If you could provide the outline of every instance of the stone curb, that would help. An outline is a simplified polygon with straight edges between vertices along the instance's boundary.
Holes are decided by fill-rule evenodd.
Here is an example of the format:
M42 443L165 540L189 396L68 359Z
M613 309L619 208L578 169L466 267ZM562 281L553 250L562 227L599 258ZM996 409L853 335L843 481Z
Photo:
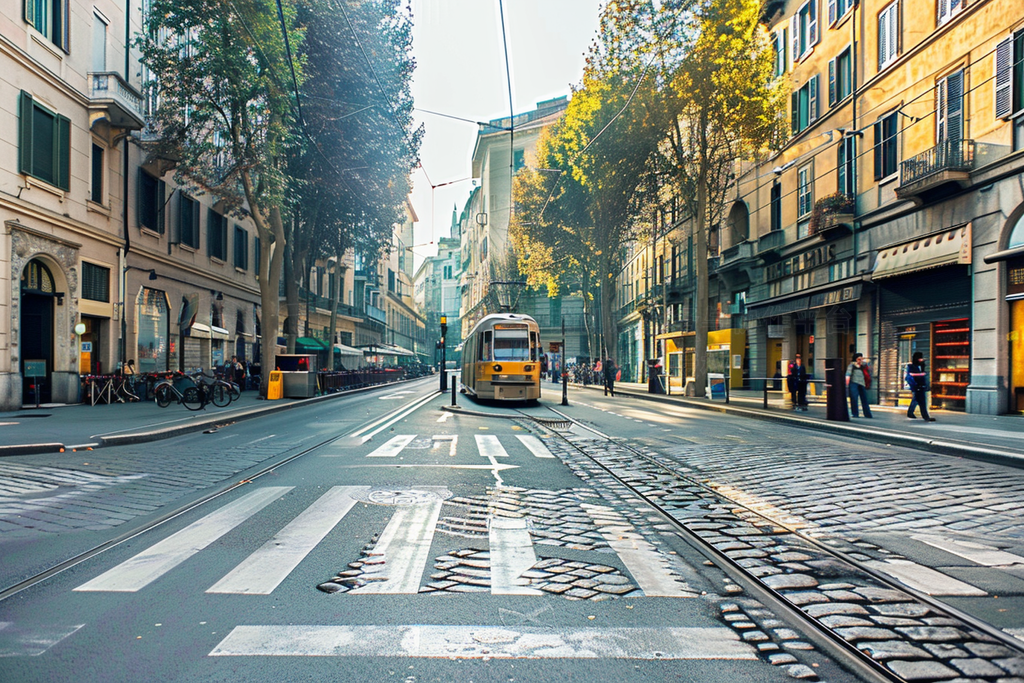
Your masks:
M515 415L495 413L491 413L482 411L468 410L464 409L459 406L455 406L445 405L440 408L441 411L449 412L454 414L481 417L511 419L521 419L526 416L521 415Z
M940 454L1005 465L1017 468L1024 468L1024 452L983 447L900 433L888 428L868 428L840 423L809 419L750 408L729 406L722 404L711 404L681 397L669 397L617 389L615 394L642 400L677 403L689 407L772 422L780 422L802 428L828 432L890 445L899 445ZM601 387L576 387L602 391Z
M366 387L333 393L298 401L252 408L238 413L225 413L214 415L196 422L150 431L100 437L100 443L95 448L143 443L161 440L218 426L246 420L283 411L302 406L307 406L333 398L343 396L349 396L385 386L379 384ZM62 443L43 443L39 444L0 445L0 457L59 452L67 446ZM416 378L389 383L396 385L420 379Z

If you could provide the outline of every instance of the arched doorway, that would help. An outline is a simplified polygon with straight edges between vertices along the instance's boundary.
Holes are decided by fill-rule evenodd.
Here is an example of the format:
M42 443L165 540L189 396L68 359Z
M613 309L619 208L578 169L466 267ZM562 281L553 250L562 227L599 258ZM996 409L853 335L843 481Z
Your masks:
M54 358L54 300L63 294L56 292L53 275L42 261L34 259L26 264L21 276L20 358L21 362L23 404L51 401L51 376Z

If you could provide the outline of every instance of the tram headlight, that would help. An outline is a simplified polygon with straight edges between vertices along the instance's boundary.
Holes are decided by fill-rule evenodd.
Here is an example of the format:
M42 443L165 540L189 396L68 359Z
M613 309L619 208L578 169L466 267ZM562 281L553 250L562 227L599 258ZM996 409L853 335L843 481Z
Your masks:
M525 372L529 372L533 370L535 366L531 365L527 365L523 367Z
M496 364L492 366L493 371L496 372L501 372L502 370L502 366L498 364Z

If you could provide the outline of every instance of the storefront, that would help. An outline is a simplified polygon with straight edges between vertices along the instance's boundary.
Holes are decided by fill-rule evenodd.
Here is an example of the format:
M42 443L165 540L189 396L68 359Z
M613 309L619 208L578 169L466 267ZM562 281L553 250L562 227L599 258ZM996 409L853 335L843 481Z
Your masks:
M137 372L142 373L167 371L170 346L169 324L170 314L166 293L157 289L141 288L136 303L137 324L136 349L135 359Z
M930 405L934 408L964 411L970 379L971 343L971 230L968 224L881 249L871 277L879 287L879 359L877 371L880 402L891 405L908 405L911 396L904 386L904 369L916 352L922 353L930 374L931 386Z

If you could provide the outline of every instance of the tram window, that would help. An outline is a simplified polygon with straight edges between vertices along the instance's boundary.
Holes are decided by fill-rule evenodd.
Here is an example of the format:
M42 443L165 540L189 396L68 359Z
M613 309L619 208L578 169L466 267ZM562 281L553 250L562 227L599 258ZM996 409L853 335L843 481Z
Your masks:
M492 331L485 331L483 334L483 343L481 347L481 351L480 360L484 361L488 361L492 360L491 348L492 344Z
M499 338L495 339L494 354L494 360L499 361L522 361L529 360L530 354L529 340L525 337L515 338Z
M531 345L530 343L531 351L530 360L534 361L538 361L539 345L538 335L535 331L530 333Z

